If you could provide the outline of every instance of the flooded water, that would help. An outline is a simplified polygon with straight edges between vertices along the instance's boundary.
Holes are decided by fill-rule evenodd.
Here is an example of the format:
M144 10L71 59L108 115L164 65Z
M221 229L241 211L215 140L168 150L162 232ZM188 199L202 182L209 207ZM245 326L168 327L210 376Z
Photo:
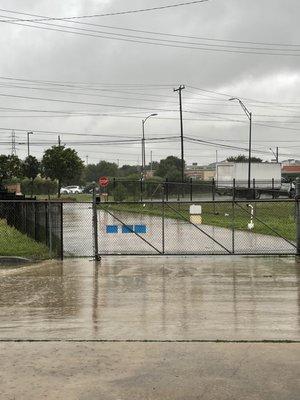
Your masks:
M279 237L235 230L234 235L231 229L202 225L198 228L185 221L165 218L164 225L161 217L147 215L112 211L113 215L99 209L98 214L98 225L99 237L98 244L100 254L158 254L162 251L166 254L212 254L229 253L252 254L285 253L290 254L295 253L295 247L287 241ZM75 256L93 256L92 213L91 204L87 203L77 204L64 204L64 250L66 255ZM147 232L138 236L132 233L122 233L120 220L127 225L146 225ZM117 225L119 229L117 234L107 233L105 228L109 225Z
M300 265L292 258L211 257L117 257L104 257L99 265L87 259L77 259L60 262L54 261L20 268L0 270L0 339L39 339L156 340L300 340Z

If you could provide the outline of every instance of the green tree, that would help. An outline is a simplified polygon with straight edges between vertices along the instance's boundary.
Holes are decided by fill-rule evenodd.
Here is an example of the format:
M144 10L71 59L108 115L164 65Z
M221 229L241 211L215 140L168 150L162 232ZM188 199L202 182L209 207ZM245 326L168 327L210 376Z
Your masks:
M85 179L87 182L91 182L98 181L98 179L102 176L114 177L117 176L118 172L118 167L116 163L113 163L105 161L101 161L97 164L91 164L85 167L84 175Z
M126 189L123 184L120 183L119 182L113 192L115 202L116 201L124 201L126 199L128 194Z
M33 184L36 177L38 176L40 168L40 165L37 159L33 156L29 155L24 161L22 165L23 176L27 177L31 182L31 197L33 194Z
M6 181L8 181L16 177L21 177L22 173L21 166L21 161L17 156L13 155L2 155L4 154L0 155L0 185L1 185Z
M227 158L228 163L229 162L233 162L238 163L248 162L249 158L247 156L243 155L239 155L237 156L232 156ZM251 162L256 163L260 163L264 161L260 158L256 157L251 157Z
M163 178L168 178L170 182L171 181L175 182L181 180L181 171L182 165L181 161L182 160L177 157L173 156L169 156L165 159L161 160L158 167L155 172L155 175L159 176Z
M84 167L84 163L80 158L75 150L64 146L54 146L45 151L41 164L43 176L50 178L52 180L58 180L58 197L60 197L60 190L63 185L67 185L71 183L76 183L76 181L80 180Z
M128 177L129 175L138 174L140 177L140 167L138 166L127 165L123 165L118 171L120 177Z

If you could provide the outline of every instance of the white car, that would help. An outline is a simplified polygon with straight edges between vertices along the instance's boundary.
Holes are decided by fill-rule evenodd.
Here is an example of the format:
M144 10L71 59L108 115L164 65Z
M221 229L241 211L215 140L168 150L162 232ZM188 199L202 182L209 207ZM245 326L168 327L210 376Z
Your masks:
M63 194L78 194L83 193L83 190L79 187L81 186L68 186L61 188L61 189L60 193Z

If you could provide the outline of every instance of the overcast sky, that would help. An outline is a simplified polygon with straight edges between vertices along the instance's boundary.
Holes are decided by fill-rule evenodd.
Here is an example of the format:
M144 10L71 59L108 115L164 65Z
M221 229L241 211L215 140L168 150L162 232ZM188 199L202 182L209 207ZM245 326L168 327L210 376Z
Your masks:
M214 142L217 146L189 140L185 140L185 158L188 163L207 164L216 160L216 149L219 160L244 151L223 146L247 147L249 122L238 102L228 102L229 97L239 97L253 114L253 148L256 155L268 160L272 158L270 150L279 147L280 159L300 158L300 139L298 131L300 120L300 51L299 0L212 0L203 3L130 14L61 21L12 22L13 18L31 19L35 16L66 17L108 13L176 4L179 0L0 0L0 46L1 50L0 75L0 111L1 153L11 153L11 130L15 129L17 153L22 159L27 153L26 130L35 132L31 137L31 153L40 159L44 149L56 143L59 132L63 143L75 148L84 160L94 164L103 159L124 164L136 164L141 162L140 140L142 119L153 113L158 114L145 123L146 145L146 162L150 162L150 152L156 161L171 154L180 156L178 94L172 90L183 83L184 135L189 138ZM116 143L121 140L132 140L132 142ZM163 36L157 33L163 33L176 36Z

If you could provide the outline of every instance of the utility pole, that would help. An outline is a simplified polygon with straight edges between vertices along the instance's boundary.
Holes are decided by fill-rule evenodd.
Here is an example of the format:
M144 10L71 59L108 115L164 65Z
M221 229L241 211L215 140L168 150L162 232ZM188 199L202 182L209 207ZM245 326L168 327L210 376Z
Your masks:
M150 170L152 174L153 165L152 167L153 161L153 153L151 149L150 154Z
M58 137L58 145L61 146L61 138L59 134Z
M182 105L182 90L186 89L184 85L180 85L178 89L174 89L174 92L178 92L179 96L179 102L180 120L181 139L181 178L182 184L184 181L184 145L183 126Z
M28 158L30 154L30 145L29 136L34 134L33 133L32 131L28 132L27 133L27 148Z
M16 139L15 132L13 129L11 133L11 138L12 142L10 143L12 144L11 153L12 155L16 155Z

